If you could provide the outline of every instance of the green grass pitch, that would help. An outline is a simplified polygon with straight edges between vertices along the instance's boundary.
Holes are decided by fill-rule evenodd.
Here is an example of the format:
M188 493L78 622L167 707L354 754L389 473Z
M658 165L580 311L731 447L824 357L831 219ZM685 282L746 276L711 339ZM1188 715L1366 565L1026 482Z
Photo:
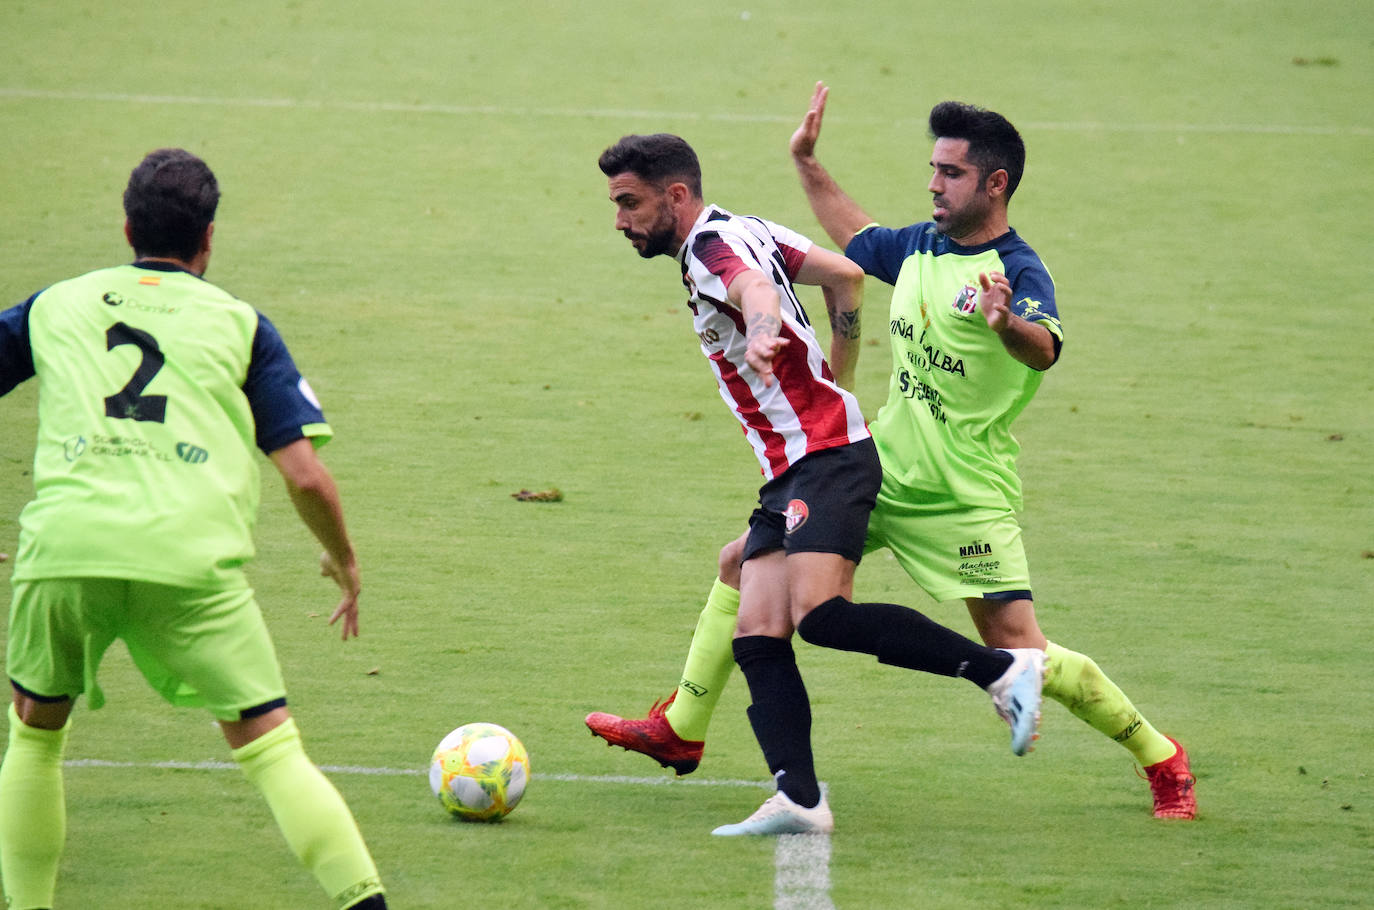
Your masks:
M754 908L774 905L773 842L717 842L709 829L753 811L767 773L744 718L744 685L727 688L699 772L660 786L670 772L590 738L580 720L591 709L637 714L672 688L720 546L743 526L759 476L697 353L671 262L641 262L613 228L596 155L624 132L678 131L699 149L711 201L785 222L823 241L793 174L785 146L818 78L833 86L820 155L845 189L887 224L928 217L926 111L948 96L1002 110L1023 130L1030 160L1011 218L1055 274L1067 339L1063 357L1018 425L1027 498L1024 520L1042 624L1050 637L1093 656L1154 722L1193 753L1202 815L1195 824L1157 823L1127 754L1049 703L1035 753L1013 759L1001 724L974 687L798 645L814 704L816 757L837 817L825 897L841 908L1340 908L1368 904L1374 883L1374 703L1368 693L1374 643L1374 310L1373 306L1374 16L1359 0L1140 3L706 2L687 5L391 2L89 3L7 0L0 15L0 307L65 276L126 259L119 196L131 166L152 147L183 145L209 161L224 188L209 278L259 307L282 329L338 434L323 454L340 481L363 566L362 638L343 646L324 624L334 596L312 570L315 548L267 474L254 581L274 632L306 746L354 807L397 908ZM69 835L58 893L59 907L325 908L324 896L291 857L257 795L235 770L152 765L227 761L227 749L206 715L163 708L117 646L101 674L112 703L100 713L78 708L68 751L68 768ZM528 746L535 776L521 807L499 826L452 823L432 799L421 771L442 734L475 719L509 726ZM12 554L31 480L33 384L0 401L0 551ZM876 554L859 570L859 596L908 603L972 635L961 606L929 604L890 561ZM885 397L885 286L870 284L858 393L869 410ZM517 503L511 492L557 487L562 503Z

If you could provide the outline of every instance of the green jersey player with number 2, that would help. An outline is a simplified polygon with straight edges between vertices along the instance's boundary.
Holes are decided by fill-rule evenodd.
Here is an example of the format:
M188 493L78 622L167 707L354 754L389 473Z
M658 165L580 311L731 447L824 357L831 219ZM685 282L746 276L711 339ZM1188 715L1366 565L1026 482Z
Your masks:
M204 280L220 189L208 165L182 149L152 151L133 171L124 195L126 230L136 261L65 280L0 313L0 396L35 375L39 382L33 501L22 511L7 643L7 671L13 690L8 742L0 772L0 871L8 908L51 908L66 824L61 765L74 700L83 693L95 709L106 700L96 680L101 657L116 638L123 640L143 676L171 704L206 707L217 720L236 761L265 797L289 844L339 908L385 908L376 868L345 801L307 756L286 703L284 683L265 623L242 568L251 559L260 483L254 447L266 454L282 475L298 514L324 547L321 566L343 592L330 623L340 620L344 639L357 635L359 576L336 485L314 450L331 435L318 403L272 324L252 307ZM225 906L262 906L262 895L223 895ZM104 903L138 902L136 894L120 894Z

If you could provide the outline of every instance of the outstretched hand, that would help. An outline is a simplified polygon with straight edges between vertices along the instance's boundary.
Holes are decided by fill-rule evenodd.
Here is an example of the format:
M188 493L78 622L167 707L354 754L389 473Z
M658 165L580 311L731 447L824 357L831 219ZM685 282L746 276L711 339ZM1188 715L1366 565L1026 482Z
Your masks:
M790 150L794 158L803 159L813 157L821 128L821 124L829 88L822 82L818 81L813 92L809 108L802 122L794 133L790 141Z
M756 336L749 339L745 355L746 364L761 377L765 387L771 387L776 380L773 368L773 362L778 352L790 342L787 338Z
M331 578L339 587L343 595L341 600L329 619L329 624L333 625L342 617L342 639L346 640L359 634L358 611L358 599L360 592L360 574L355 560L346 566L340 566L327 551L320 554L320 576Z
M1010 308L1012 289L1009 281L1003 273L996 271L989 273L980 273L978 277L980 288L979 307L990 329L999 334L1005 330L1010 322L1012 314Z

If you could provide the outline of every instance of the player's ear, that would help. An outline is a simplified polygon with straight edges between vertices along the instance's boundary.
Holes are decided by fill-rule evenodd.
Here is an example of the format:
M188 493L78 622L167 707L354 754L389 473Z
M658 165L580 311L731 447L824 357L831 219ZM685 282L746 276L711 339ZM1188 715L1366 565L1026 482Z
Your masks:
M1006 197L1009 181L1009 175L1007 171L999 168L991 173L988 177L985 183L986 189L989 195L996 197Z
M132 248L133 245L131 224L127 218L125 219L123 231L127 241Z
M210 252L212 244L212 238L215 226L214 222L211 222L206 228L201 241L200 248L200 252L206 253Z

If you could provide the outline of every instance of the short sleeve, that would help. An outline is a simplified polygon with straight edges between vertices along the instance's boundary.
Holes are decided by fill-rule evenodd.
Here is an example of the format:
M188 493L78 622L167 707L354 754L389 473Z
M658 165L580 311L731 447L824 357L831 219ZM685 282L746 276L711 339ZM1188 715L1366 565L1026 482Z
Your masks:
M313 390L297 369L283 339L267 317L259 313L257 329L254 336L251 358L243 391L249 402L255 422L257 446L268 455L301 438L311 438L317 447L333 436Z

